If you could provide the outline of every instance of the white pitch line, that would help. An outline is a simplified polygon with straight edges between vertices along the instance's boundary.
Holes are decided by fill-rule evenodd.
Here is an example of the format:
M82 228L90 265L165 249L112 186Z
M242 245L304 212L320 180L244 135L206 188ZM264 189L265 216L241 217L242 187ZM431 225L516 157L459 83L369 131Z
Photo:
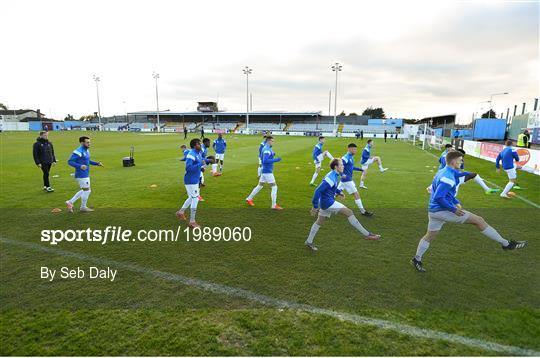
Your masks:
M516 194L516 196L515 197L532 206L536 208L540 208L540 205L535 203L536 202L531 201L528 199ZM498 185L487 180L482 178L484 181L493 186L499 189L502 189L502 187L498 186ZM430 152L426 151L424 151L425 153L430 155L436 158L438 158L437 156Z
M178 283L216 293L248 300L268 306L279 308L295 310L324 315L361 325L368 325L410 336L420 338L440 340L486 350L521 356L540 356L540 352L529 349L501 344L479 339L465 337L454 334L411 326L386 320L337 311L279 299L242 289L184 276L177 274L156 270L136 265L64 250L27 242L8 239L0 237L0 242L11 245L61 256L68 257L115 267Z

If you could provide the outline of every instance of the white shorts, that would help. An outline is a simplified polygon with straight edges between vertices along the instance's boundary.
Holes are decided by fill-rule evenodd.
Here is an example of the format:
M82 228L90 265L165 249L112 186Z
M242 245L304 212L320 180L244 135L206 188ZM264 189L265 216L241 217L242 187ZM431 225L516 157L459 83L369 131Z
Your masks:
M260 183L275 183L275 178L273 173L262 173L259 180Z
M364 171L368 169L369 165L370 165L375 161L373 160L375 159L371 158L369 159L363 164L362 165L362 170L364 170Z
M338 185L338 190L344 190L349 194L353 194L357 192L357 189L355 184L353 180L346 182L340 182Z
M506 170L505 170L507 174L509 179L513 179L512 180L517 178L517 174L516 167L514 167L514 168Z
M197 198L199 195L199 185L197 184L186 184L185 186L188 196L192 198Z
M224 153L216 153L215 155L215 159L218 160L222 160L223 162L224 158Z
M76 178L77 183L78 181L79 186L81 189L86 188L90 188L90 178L88 177L86 178Z
M428 231L439 231L446 222L464 224L467 220L471 214L470 212L464 210L465 214L463 216L459 216L454 213L445 210L445 211L432 212L428 212L428 216L429 220L428 225Z
M320 209L318 215L324 217L329 217L333 214L336 214L342 209L347 207L341 203L337 201L335 201L331 206L326 209Z

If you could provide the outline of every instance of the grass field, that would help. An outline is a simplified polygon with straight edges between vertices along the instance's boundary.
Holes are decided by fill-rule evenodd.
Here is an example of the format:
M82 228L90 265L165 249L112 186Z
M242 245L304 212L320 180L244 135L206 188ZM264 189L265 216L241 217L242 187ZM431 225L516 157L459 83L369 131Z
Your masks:
M372 166L365 183L370 189L360 192L365 206L376 213L371 219L356 215L367 229L382 235L381 242L363 241L343 217L333 217L319 232L316 241L320 249L315 255L302 247L314 219L309 214L313 189L308 185L313 171L310 152L317 139L304 137L276 137L275 152L284 159L275 165L279 204L286 209L280 212L270 210L270 189L264 188L255 199L256 208L246 207L245 199L257 182L257 153L260 136L226 135L228 146L223 177L212 178L207 172L197 218L206 227L251 227L252 235L250 242L127 242L121 243L63 242L55 246L40 242L40 231L46 229L102 228L111 225L132 229L175 229L181 224L173 215L186 198L182 180L184 171L179 145L186 142L177 134L90 133L92 159L104 162L105 168L91 167L92 193L88 204L97 210L89 214L67 214L63 203L78 190L66 160L78 143L79 132L50 133L59 163L52 169L54 193L42 192L41 171L33 164L31 149L36 133L0 133L0 208L2 215L0 238L0 355L472 355L537 354L540 350L540 286L539 209L530 203L540 204L540 177L519 171L521 190L515 192L524 199L503 200L497 195L487 195L473 182L460 187L459 197L465 208L481 215L506 238L530 240L528 249L507 253L471 227L447 224L424 258L427 274L419 274L408 264L427 225L427 188L438 165L436 157L405 142L376 140L373 150L390 170L381 174ZM114 282L103 280L40 280L41 266L83 268L93 265L117 267L119 272ZM464 168L501 187L507 182L506 174L496 174L493 163L466 156ZM349 142L365 143L354 139L328 138L325 146L334 156L343 155ZM136 167L123 169L120 161L134 144ZM367 323L366 318L382 319L397 326L387 327ZM458 341L430 334L435 331L466 338ZM351 195L341 200L350 208L356 208ZM427 329L424 337L409 330L413 327ZM505 352L492 343L516 348ZM50 213L56 207L64 209L59 213Z

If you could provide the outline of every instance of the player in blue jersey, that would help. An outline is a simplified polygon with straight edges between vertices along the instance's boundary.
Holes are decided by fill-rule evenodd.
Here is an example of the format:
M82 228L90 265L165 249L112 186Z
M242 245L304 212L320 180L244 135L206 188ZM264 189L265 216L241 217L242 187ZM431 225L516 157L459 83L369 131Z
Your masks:
M327 174L321 183L316 189L312 201L311 215L317 216L317 219L311 228L307 239L305 242L306 247L316 252L318 249L313 243L315 237L320 228L326 220L333 214L341 214L347 217L350 224L363 235L364 239L369 240L380 240L380 235L374 234L365 229L354 215L353 211L349 209L341 203L335 200L335 196L341 193L338 187L341 178L344 172L344 167L342 159L335 158L331 161L330 166L331 171Z
M440 164L439 169L439 170L442 169L446 166L446 156L449 150L452 150L453 147L452 144L447 144L445 145L445 149L440 155L438 160Z
M485 182L480 176L479 174L472 172L468 172L462 171L457 177L458 183L456 189L456 197L460 186L466 182L472 179L484 190L485 194L497 193L501 189L492 188L488 187ZM445 157L448 152L453 150L450 144L446 144L446 149L441 155L439 159L439 163L444 166L440 167L439 170L443 169L446 165L446 161ZM466 153L462 148L457 150L462 153L464 157ZM430 185L427 189L428 193L431 193L432 186ZM464 159L460 169L463 170L464 168Z
M523 248L527 246L527 241L516 241L504 239L493 227L489 226L483 218L468 211L462 209L460 202L455 196L457 184L456 176L460 173L459 169L463 161L463 154L458 151L449 151L445 159L446 163L445 168L437 172L432 183L432 190L429 201L428 218L429 220L426 234L420 240L417 249L416 255L412 258L411 262L417 271L425 272L422 262L422 257L445 223L465 223L474 225L480 230L482 234L499 243L504 250L511 250Z
M181 208L176 213L176 217L179 219L186 220L185 211L190 207L190 215L189 226L193 228L200 227L196 220L196 213L200 195L199 189L200 179L200 175L207 163L212 163L214 157L203 158L202 145L200 139L195 138L190 141L191 149L186 157L186 163L184 179L184 183L186 190L188 196Z
M369 139L365 148L363 149L361 159L361 167L363 171L361 178L360 184L360 188L367 189L367 188L364 184L365 179L367 175L367 171L369 166L373 163L377 163L379 167L380 173L385 172L389 168L383 168L381 158L377 156L371 156L371 150L373 146L373 142L372 139Z
M258 153L258 164L259 162L258 170L258 174L259 178L261 176L262 166L262 151L263 149L266 145L266 140L267 136L266 133L263 137L263 141L260 143Z
M210 146L210 139L205 137L202 141L201 148L201 156L205 163L208 155L208 150ZM202 187L206 187L205 183L204 170L200 172L200 177L199 186ZM199 198L198 196L199 201L204 201L203 197L202 197L199 192Z
M186 145L182 144L184 145L180 145L182 146L180 147L183 154L183 158L180 159L180 161L186 161L187 157L187 153L188 154L190 150L188 150Z
M504 149L497 155L496 161L496 168L498 173L500 172L501 160L502 162L502 168L507 174L509 181L506 185L500 196L504 198L511 198L508 194L512 188L517 189L521 189L517 184L517 170L522 168L516 163L519 162L519 157L516 150L512 148L512 140L506 140Z
M215 151L216 163L212 165L212 176L218 176L222 175L223 166L224 162L224 157L227 144L221 133L218 133L218 138L213 142L212 146ZM218 164L219 166L219 172L218 169Z
M353 175L354 171L362 171L362 169L354 166L354 156L357 152L357 145L351 142L348 146L348 152L341 158L343 163L344 167L343 175L339 184L338 189L341 191L345 190L348 194L352 194L355 199L355 203L359 209L362 215L370 217L374 214L366 210L363 206L363 204L355 184L353 180Z
M247 204L250 206L255 206L253 199L266 183L271 187L271 197L272 203L271 208L275 210L283 210L277 203L277 193L278 189L273 172L274 163L282 161L280 157L275 158L275 154L272 148L274 141L273 137L268 135L266 138L265 145L262 149L261 154L261 173L258 185L254 188L250 194L246 199Z
M80 146L74 150L68 161L69 165L75 168L75 178L78 183L80 190L69 200L65 202L67 207L68 212L73 212L73 204L81 197L81 203L80 212L91 212L95 210L87 207L87 202L91 192L89 175L90 165L99 166L103 167L103 163L90 160L90 153L89 148L91 143L90 138L86 136L79 137Z
M322 162L325 156L332 160L335 158L327 151L323 150L323 146L325 141L325 137L320 135L318 143L314 147L312 154L312 158L314 162L315 167L315 171L313 175L311 180L310 185L315 186L315 181L320 172Z

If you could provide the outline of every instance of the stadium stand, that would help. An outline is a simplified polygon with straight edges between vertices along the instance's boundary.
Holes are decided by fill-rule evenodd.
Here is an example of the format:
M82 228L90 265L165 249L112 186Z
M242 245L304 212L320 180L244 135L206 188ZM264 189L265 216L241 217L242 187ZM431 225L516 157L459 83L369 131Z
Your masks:
M286 127L286 123L280 123L282 124L276 123L251 123L249 124L249 128L250 130L261 131L279 131L285 128ZM239 128L240 130L244 130L246 127L244 122Z
M396 127L392 126L380 125L355 125L345 124L343 127L342 132L347 133L353 133L357 131L362 131L366 134L383 134L385 130L389 133L396 133Z
M112 131L125 130L128 124L128 123L123 122L125 123L107 123L103 125L103 129L106 131Z
M317 131L332 132L335 128L334 124L332 123L292 123L290 127L287 129L290 131L296 131L300 132L305 131Z
M220 123L212 123L212 128L215 130L225 130L230 131L236 128L237 124L236 122L222 122ZM206 129L206 124L205 127Z

